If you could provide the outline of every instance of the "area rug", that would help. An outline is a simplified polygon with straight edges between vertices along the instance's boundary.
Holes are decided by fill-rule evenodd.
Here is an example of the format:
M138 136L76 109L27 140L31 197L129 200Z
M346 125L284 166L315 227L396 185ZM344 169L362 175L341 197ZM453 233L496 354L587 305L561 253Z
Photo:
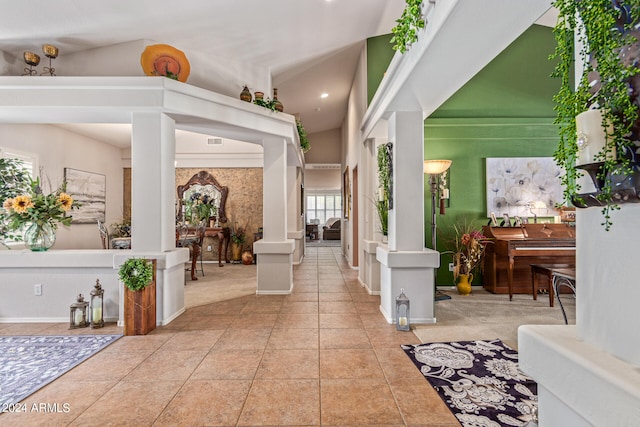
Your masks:
M448 406L463 427L528 426L535 418L537 411L537 384L518 369L518 353L499 340L488 341L465 341L442 343L432 343L400 346L406 353Z
M25 398L117 340L123 335L75 335L71 336L0 336L0 408L6 408L21 401Z

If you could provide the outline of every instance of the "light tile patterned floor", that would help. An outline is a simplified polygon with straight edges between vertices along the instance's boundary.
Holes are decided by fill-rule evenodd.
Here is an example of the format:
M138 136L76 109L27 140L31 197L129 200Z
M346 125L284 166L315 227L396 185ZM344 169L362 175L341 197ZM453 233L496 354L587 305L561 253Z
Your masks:
M368 295L357 280L357 272L348 267L338 248L308 248L304 263L294 268L294 292L287 296L249 296L192 308L169 325L156 329L151 335L123 338L25 400L28 413L7 413L0 415L0 426L284 426L460 426L456 420L398 345L420 342L413 333L397 332L378 312L379 297ZM64 324L0 324L0 335L71 333ZM70 411L32 412L32 404L69 404ZM110 325L99 332L114 333L121 329ZM94 333L90 329L72 333Z

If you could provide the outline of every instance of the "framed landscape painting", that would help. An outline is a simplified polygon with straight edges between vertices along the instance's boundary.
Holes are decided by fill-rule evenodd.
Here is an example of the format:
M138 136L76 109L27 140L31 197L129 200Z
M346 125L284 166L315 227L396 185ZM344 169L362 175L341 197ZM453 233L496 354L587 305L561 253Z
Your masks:
M97 223L98 219L101 223L105 221L106 200L106 175L83 171L70 168L65 168L65 180L67 184L67 192L81 205L79 209L73 210L71 214L73 217L72 223Z
M563 203L563 188L561 183L562 169L557 165L552 157L529 157L525 158L486 158L486 182L487 218L493 213L499 218L506 214L513 218L517 216L524 218L534 216L553 216L558 215L555 206Z

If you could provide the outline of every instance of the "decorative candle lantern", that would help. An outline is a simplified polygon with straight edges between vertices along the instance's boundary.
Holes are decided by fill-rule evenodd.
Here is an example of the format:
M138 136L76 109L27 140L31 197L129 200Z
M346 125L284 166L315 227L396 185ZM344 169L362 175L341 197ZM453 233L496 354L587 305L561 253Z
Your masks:
M75 303L71 304L70 309L70 329L81 328L89 326L89 303L85 301L83 295L79 294Z
M104 291L100 284L99 279L97 279L94 288L91 292L91 325L90 323L91 328L100 328L104 326L103 311L103 301Z
M401 293L396 299L396 329L402 331L410 331L410 302L404 293L404 289L401 289Z

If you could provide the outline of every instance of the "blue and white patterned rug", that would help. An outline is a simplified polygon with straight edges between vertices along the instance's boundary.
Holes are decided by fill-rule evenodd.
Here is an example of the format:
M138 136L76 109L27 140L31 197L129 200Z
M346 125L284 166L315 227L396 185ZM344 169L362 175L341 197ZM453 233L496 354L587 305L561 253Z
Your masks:
M70 336L0 336L0 408L4 408L17 403L109 345L119 339L123 335L74 335Z
M401 346L454 414L463 427L492 427L536 425L529 422L536 422L537 404L537 384L518 369L518 353L497 339L489 341L464 341L444 343L432 343Z

